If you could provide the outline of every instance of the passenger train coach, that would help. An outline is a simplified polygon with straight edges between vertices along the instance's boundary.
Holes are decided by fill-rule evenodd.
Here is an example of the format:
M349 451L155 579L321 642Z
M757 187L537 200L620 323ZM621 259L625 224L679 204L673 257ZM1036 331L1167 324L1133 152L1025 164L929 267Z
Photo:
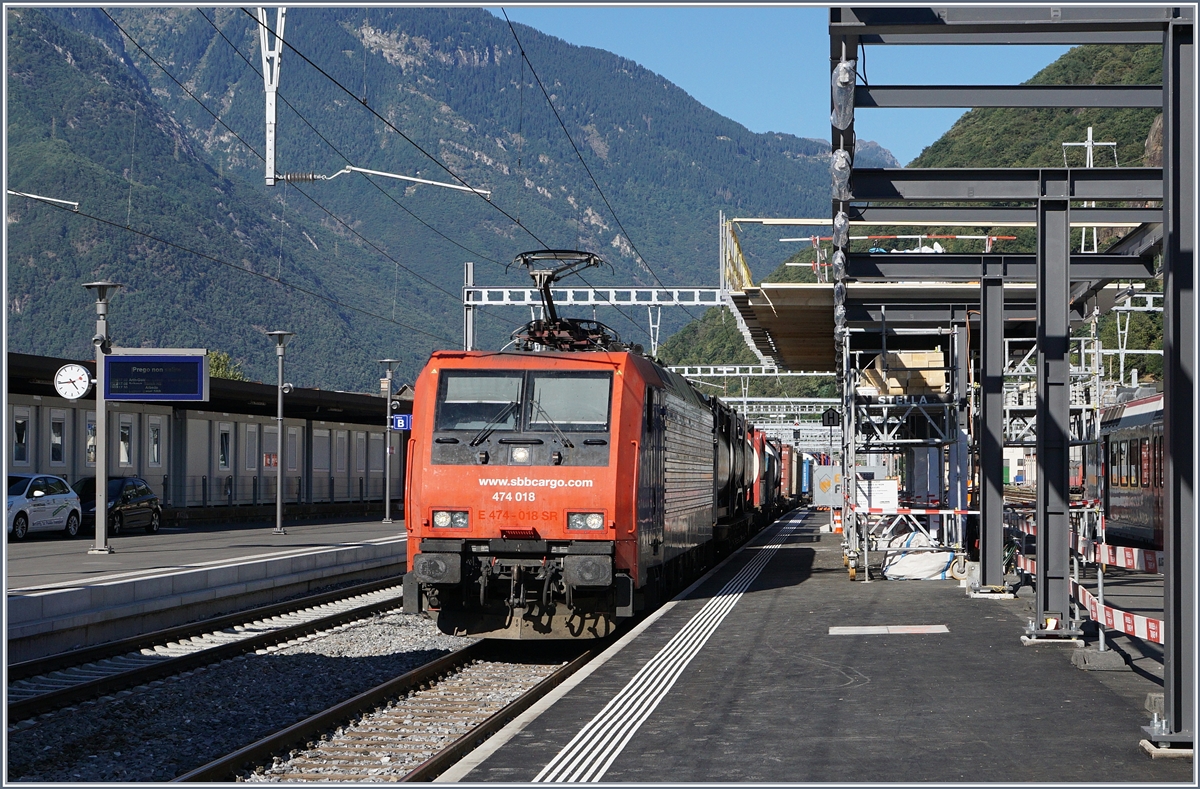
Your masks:
M1161 550L1163 546L1163 492L1165 467L1164 460L1162 394L1108 407L1102 414L1101 427L1104 486L1105 536L1107 542Z
M655 606L790 504L795 485L783 483L782 449L718 399L699 393L686 380L633 351L576 352L435 352L417 380L405 504L410 573L404 578L406 611L428 611L447 633L513 639L603 637L622 619Z

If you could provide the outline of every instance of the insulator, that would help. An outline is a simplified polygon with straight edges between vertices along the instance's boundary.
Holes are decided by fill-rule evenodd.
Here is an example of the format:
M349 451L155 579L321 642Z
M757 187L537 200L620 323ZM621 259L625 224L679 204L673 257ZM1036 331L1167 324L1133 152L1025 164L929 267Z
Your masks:
M854 96L856 77L856 60L843 60L832 71L831 88L833 109L831 115L831 125L840 130L847 130L854 121Z
M839 211L834 219L833 227L832 242L835 247L839 247L843 249L847 248L849 243L849 222L848 215L843 211Z
M301 182L315 182L319 177L314 173L310 172L308 173L288 173L277 177L285 181L294 183Z
M845 268L846 260L845 255L841 249L837 249L834 253L831 260L832 276L835 281L839 281L845 278Z
M839 148L834 153L831 167L832 183L832 195L835 200L844 201L849 201L853 197L850 188L850 179L852 163L849 153L845 150Z

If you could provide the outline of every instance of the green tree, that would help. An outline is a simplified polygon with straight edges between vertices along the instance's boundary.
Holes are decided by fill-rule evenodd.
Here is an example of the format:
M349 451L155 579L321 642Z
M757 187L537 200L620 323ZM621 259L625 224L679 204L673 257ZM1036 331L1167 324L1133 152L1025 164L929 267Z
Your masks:
M249 380L243 371L240 362L233 360L229 354L221 351L209 350L208 355L210 377L239 381L245 381Z

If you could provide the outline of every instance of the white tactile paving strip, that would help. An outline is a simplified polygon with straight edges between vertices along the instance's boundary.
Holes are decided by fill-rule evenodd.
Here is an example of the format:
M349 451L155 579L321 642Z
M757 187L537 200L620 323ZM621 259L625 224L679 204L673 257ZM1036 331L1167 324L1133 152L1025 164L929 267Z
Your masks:
M667 695L692 659L696 656L758 575L800 523L795 520L781 529L771 543L756 547L756 556L708 602L552 760L533 778L534 782L598 782L634 735Z

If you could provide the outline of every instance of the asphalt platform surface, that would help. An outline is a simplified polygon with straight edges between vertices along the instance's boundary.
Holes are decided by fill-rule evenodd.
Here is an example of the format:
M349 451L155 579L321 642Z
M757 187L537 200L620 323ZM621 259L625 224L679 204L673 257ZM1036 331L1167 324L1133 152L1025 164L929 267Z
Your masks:
M274 523L210 523L163 527L156 535L134 530L109 539L114 552L105 556L87 553L95 544L95 536L89 533L70 540L55 532L34 532L21 542L9 541L5 547L5 568L6 588L10 594L21 590L84 582L136 577L140 574L214 566L231 562L267 558L371 541L405 537L404 522L398 518L388 525L379 520L363 521L310 520L284 523L286 535L273 534Z
M850 582L843 566L839 535L818 533L824 515L794 513L772 526L582 679L568 683L560 698L526 714L442 780L524 782L536 780L600 780L608 782L962 782L1193 783L1193 764L1187 759L1152 760L1137 748L1150 714L1144 709L1147 692L1161 691L1161 671L1087 672L1070 665L1071 646L1023 646L1019 638L1034 603L1028 587L1008 601L970 599L956 581ZM946 632L831 635L830 627L943 625ZM739 598L726 584L767 553L771 555ZM1138 662L1155 660L1151 651L1134 656ZM713 607L724 601L725 616ZM596 732L590 744L579 739Z

